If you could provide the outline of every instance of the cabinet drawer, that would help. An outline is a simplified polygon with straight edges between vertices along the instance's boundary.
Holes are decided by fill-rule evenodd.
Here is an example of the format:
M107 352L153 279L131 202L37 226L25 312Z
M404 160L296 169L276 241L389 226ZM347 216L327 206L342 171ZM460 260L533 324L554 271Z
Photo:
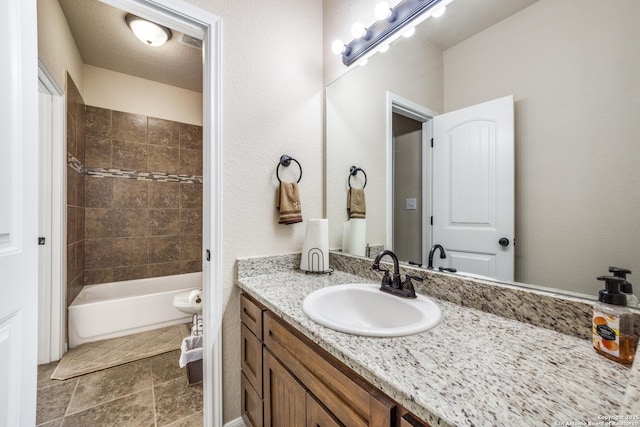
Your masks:
M246 427L263 427L263 402L243 373L241 376L241 394L242 417Z
M241 324L241 368L243 373L256 391L257 391L259 397L262 397L262 374L263 370L262 355L262 342L256 338L250 330L243 324Z
M241 294L241 320L259 340L263 340L263 315L264 307L250 297L246 294Z
M372 386L353 373L342 363L300 333L285 326L272 313L266 312L264 318L264 344L308 389L342 424L352 427L362 426L389 427L395 414L395 403Z
M429 427L429 425L422 422L411 415L409 414L404 414L400 419L400 427Z

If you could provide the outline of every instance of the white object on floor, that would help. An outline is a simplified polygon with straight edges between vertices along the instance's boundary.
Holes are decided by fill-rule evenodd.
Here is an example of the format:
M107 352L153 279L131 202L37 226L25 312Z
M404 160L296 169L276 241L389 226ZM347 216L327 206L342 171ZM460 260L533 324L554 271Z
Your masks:
M181 346L181 354L179 359L179 363L180 369L184 367L189 363L197 361L203 358L203 338L200 334L200 336L190 336L183 339Z

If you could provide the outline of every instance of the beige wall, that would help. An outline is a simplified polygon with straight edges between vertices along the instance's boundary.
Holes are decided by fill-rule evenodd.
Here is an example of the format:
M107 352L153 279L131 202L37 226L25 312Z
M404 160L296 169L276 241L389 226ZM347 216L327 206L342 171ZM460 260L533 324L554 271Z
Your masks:
M142 115L201 126L203 110L201 93L196 92L140 78L89 65L83 64L84 84L84 99L87 105L97 106L112 110Z
M81 97L84 93L83 73L82 68L83 62L65 18L61 8L57 0L37 0L38 32L38 49L40 59L44 61L51 72L59 87L65 88L66 80L66 72L68 72L76 85Z
M533 284L562 286L566 289L595 295L602 286L595 278L606 273L609 265L623 266L635 272L640 270L639 212L640 160L640 106L637 100L640 93L639 27L640 2L633 0L616 0L608 3L604 13L598 0L569 1L541 0L525 10L444 52L444 106L449 111L510 94L515 95L516 165L516 280Z
M347 220L346 201L347 179L350 166L355 165L365 170L368 180L365 192L367 209L367 243L374 245L386 245L386 218L387 182L386 95L388 91L436 112L442 111L442 51L417 38L397 40L388 52L373 56L366 66L353 69L331 84L326 91L326 139L327 143L326 210L329 221L329 248L340 248L342 244L342 223ZM406 73L398 73L398 70L410 70Z

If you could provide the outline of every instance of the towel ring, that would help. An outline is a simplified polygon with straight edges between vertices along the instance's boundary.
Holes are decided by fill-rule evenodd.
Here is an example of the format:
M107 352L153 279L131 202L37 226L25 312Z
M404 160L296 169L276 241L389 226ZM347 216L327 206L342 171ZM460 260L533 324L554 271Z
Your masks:
M349 188L352 189L351 185L350 180L352 176L356 176L359 170L363 174L365 179L364 184L362 188L364 189L366 187L367 181L367 176L364 170L355 166L351 166L350 169L348 180Z
M300 175L297 181L295 182L299 183L301 179L302 175L302 169L300 164L296 159L291 157L287 155L282 155L276 169L276 174L279 182L282 182L279 176L279 167L281 166L288 167L291 163L291 161L294 161L298 166L300 170Z

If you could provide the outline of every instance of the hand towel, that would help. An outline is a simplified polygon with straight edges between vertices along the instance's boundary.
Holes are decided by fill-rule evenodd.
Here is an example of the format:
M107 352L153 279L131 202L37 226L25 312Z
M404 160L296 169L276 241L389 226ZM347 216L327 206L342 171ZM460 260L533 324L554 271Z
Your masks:
M366 209L364 189L356 188L351 188L348 193L347 202L347 209L350 219L364 219L366 215Z
M297 183L293 182L281 182L277 193L276 206L280 211L279 224L290 224L302 222L301 206Z

